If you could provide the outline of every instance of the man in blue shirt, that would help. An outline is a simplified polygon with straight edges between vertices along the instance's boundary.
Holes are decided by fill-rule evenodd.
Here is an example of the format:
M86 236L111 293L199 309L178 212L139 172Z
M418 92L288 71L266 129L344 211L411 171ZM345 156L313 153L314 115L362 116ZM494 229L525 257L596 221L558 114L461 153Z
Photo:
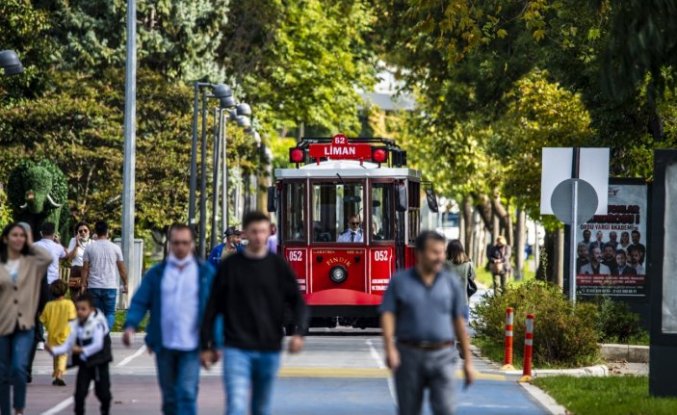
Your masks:
M425 231L416 238L416 267L397 273L391 280L381 306L381 321L387 364L394 373L399 411L399 415L420 415L425 388L429 388L431 409L435 415L451 415L453 411L453 379L457 357L455 343L459 342L465 359L463 367L466 385L473 383L472 359L464 320L465 296L456 276L442 270L445 259L445 238L434 231Z
M237 229L233 227L229 227L224 234L224 242L213 248L208 257L208 262L216 269L219 265L221 261L231 254L242 251L243 249L241 242L241 232Z
M350 215L348 223L348 228L342 233L337 237L337 242L344 243L363 243L364 239L363 236L363 232L361 228L361 221L359 215Z
M169 235L170 254L166 260L150 269L143 278L141 285L133 297L124 326L123 344L130 346L133 335L146 314L150 311L150 319L147 329L146 344L156 355L158 378L162 395L162 412L166 415L193 415L197 413L196 406L200 368L199 345L199 331L210 292L215 269L208 263L197 259L193 254L195 246L192 230L186 225L176 224L170 228ZM222 330L222 322L217 322L212 327L217 331Z

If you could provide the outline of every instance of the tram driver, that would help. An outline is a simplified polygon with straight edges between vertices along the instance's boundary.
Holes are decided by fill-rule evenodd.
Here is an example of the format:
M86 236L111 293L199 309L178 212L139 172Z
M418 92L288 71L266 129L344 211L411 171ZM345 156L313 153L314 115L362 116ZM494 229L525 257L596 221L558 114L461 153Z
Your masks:
M348 229L339 235L336 242L345 243L362 243L364 239L363 236L363 232L361 228L361 220L359 215L355 214L350 216L348 223Z

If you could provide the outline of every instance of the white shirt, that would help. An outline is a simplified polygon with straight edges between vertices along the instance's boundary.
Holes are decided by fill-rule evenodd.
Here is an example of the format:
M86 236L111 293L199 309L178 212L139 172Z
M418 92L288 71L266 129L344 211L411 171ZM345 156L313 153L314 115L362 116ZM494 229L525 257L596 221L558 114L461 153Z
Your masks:
M354 231L352 229L348 229L337 238L337 242L346 243L363 243L363 233L361 229Z
M76 253L71 262L71 266L83 266L83 257L85 249L93 240L89 239L85 242L80 244L77 243L77 238L71 238L68 247L68 252L72 252L76 249Z
M197 262L192 255L180 260L170 254L165 269L161 284L161 323L163 347L174 350L190 351L198 349L199 335L199 279Z
M15 284L16 284L19 273L19 269L20 261L19 259L8 259L8 260L4 265L5 268L10 277Z
M89 272L87 282L88 288L109 289L117 289L119 284L118 281L118 275L117 262L123 262L123 256L120 247L107 239L103 239L94 241L87 246L83 254L83 262L89 262Z
M104 345L104 337L109 331L105 317L101 311L97 309L97 312L91 314L84 323L80 323L77 319L69 323L71 327L69 336L64 344L51 347L54 356L62 355L71 351L78 339L83 340L91 339L91 343L82 346L82 351L79 358L84 361L89 357L97 353L103 349Z
M52 257L52 261L47 271L47 279L49 284L59 279L59 261L66 257L66 252L63 246L55 242L51 239L44 238L34 243L43 248L49 252Z

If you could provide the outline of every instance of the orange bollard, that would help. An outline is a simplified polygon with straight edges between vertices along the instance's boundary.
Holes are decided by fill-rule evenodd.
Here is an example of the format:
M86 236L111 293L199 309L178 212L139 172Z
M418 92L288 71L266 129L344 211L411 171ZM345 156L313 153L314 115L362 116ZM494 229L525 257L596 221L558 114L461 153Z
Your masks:
M506 310L505 333L504 354L504 364L500 370L514 370L513 361L513 333L514 311L512 307L508 307Z
M531 380L532 376L532 368L533 346L534 318L536 317L532 314L527 314L526 320L525 341L524 353L523 370L523 374L519 381L522 382L527 382Z

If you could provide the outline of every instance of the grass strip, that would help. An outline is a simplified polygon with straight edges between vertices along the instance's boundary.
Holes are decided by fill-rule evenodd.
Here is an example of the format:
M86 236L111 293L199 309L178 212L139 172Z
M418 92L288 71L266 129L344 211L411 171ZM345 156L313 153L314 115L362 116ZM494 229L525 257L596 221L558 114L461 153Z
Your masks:
M586 377L580 378L565 376L536 378L532 383L544 390L558 402L576 415L672 415L677 414L677 398L660 398L648 396L648 376L617 376L603 378L595 377Z

